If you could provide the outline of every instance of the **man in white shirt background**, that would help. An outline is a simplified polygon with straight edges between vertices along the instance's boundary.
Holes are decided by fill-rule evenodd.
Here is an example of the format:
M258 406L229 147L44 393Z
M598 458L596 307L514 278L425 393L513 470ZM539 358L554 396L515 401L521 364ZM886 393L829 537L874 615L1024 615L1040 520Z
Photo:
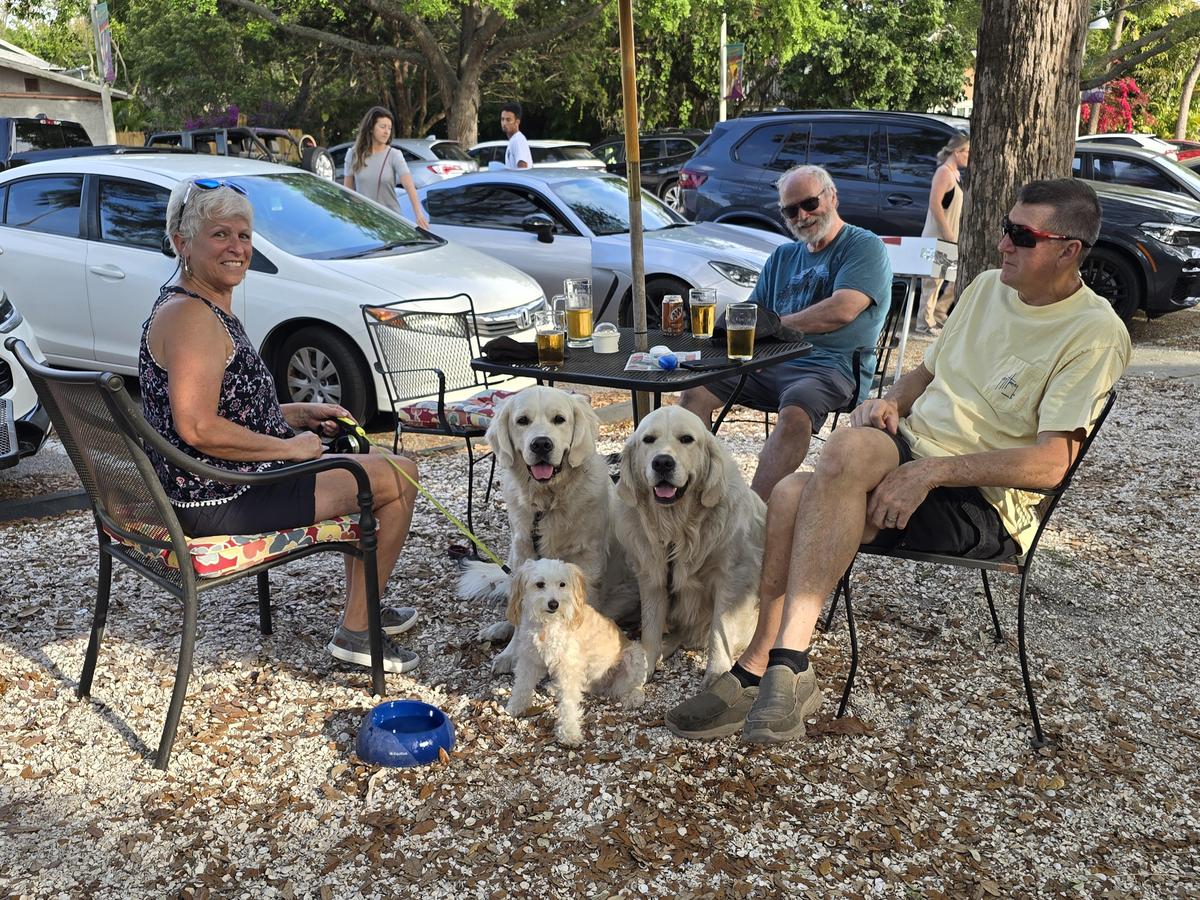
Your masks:
M502 105L500 120L501 127L508 139L508 143L505 158L505 167L511 169L531 168L532 164L532 158L527 140L520 130L520 123L522 116L522 108L520 103L513 101Z

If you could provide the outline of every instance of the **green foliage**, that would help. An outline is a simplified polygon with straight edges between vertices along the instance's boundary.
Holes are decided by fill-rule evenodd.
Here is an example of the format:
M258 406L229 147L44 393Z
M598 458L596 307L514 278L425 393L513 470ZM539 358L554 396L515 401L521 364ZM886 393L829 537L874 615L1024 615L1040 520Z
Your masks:
M974 35L965 34L948 21L944 0L908 0L880 3L863 0L849 0L840 6L843 12L829 38L793 59L780 73L781 102L794 108L868 108L925 110L949 105L962 97L964 71L970 66Z
M80 0L71 0L55 5L45 5L33 3L16 3L10 5L10 12L15 16L15 24L5 30L0 18L0 34L4 39L57 66L69 69L92 64L93 42L87 3Z

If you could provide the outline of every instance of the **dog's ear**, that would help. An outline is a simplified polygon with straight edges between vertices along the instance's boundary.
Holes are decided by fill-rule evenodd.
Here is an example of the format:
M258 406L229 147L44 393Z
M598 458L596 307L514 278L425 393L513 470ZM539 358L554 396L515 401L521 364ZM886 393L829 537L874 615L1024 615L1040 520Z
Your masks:
M515 399L517 395L508 398L500 404L496 415L492 418L485 435L485 440L495 453L500 465L506 468L512 466L515 458L515 449L511 439L510 426Z
M707 466L701 489L700 498L702 506L709 508L715 507L721 503L725 495L730 479L741 477L732 458L718 438L707 431L701 441L707 462Z
M528 578L527 570L529 563L528 561L519 567L510 579L508 603L506 613L507 620L516 627L520 625L524 595L527 588Z
M619 471L619 479L616 489L617 496L626 506L633 507L637 505L637 482L640 477L634 466L634 459L638 445L638 438L636 430L626 441L622 450Z
M587 396L580 394L569 394L573 409L573 428L568 453L568 462L573 468L582 465L596 453L595 439L599 429L599 417L591 405Z
M584 609L588 602L588 588L585 576L580 568L573 564L568 564L571 586L571 590L573 607L570 627L573 631L583 625Z

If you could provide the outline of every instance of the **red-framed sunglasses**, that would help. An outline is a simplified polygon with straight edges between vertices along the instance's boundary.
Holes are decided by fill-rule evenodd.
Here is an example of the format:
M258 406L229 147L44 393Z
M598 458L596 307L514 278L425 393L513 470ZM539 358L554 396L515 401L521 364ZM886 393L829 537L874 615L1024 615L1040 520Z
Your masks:
M1034 248L1039 240L1077 240L1085 247L1092 247L1091 242L1075 237L1047 232L1024 225L1011 222L1006 215L1002 221L1002 230L1004 235L1008 236L1016 247L1025 248Z

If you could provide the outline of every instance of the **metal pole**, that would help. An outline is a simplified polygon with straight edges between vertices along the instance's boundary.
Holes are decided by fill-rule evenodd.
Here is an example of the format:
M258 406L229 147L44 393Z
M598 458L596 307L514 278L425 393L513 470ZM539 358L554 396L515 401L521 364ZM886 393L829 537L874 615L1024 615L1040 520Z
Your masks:
M729 92L728 77L727 38L727 17L723 11L721 22L719 55L720 63L720 88L718 121L725 121L727 114L726 96Z
M632 0L619 0L619 26L622 69L623 107L625 130L626 163L629 199L630 240L634 336L634 350L644 352L649 349L646 314L645 272L641 204L639 128L632 5ZM635 421L650 411L652 399L649 393L639 392L635 397Z
M116 137L110 86L106 78L106 72L100 71L101 83L102 116L104 120L105 136L105 144L116 144ZM89 17L91 22L98 69L103 68L103 58L99 33L96 26L96 0L92 0L89 4Z

